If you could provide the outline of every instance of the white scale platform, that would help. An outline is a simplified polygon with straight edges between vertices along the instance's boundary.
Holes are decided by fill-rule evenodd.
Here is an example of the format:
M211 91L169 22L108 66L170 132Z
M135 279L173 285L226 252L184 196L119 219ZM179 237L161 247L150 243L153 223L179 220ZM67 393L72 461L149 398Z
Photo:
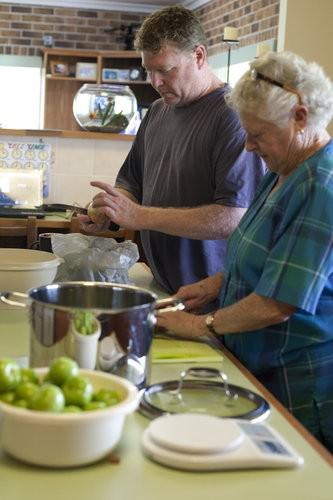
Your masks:
M152 421L144 433L142 439L142 446L146 455L153 460L169 467L190 470L256 469L263 468L294 468L302 465L305 460L272 428L266 424L253 423L238 419L224 419L208 415L194 414L176 414L178 415L163 416Z

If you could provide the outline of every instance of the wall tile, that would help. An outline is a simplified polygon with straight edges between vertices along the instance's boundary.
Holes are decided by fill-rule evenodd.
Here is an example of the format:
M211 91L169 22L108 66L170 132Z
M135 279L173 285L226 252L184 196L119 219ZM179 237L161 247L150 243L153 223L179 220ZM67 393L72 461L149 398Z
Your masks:
M94 169L93 174L96 176L108 176L114 179L119 169L123 163L129 151L132 144L131 142L123 141L96 141L94 153Z
M50 189L50 195L46 201L50 203L64 203L68 204L77 203L81 205L86 205L97 191L89 185L92 178L90 175L75 175L69 174L55 174L52 178Z
M62 139L58 141L55 160L56 169L57 173L64 173L80 175L92 175L93 171L93 165L95 142L94 140L72 139Z

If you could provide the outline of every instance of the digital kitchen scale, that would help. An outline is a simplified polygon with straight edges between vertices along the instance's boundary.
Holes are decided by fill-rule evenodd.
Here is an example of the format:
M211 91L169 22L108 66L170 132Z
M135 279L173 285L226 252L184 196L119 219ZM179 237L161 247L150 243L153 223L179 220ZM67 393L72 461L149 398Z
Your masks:
M302 457L286 443L278 433L267 424L249 422L237 419L225 419L209 415L193 414L187 413L159 417L150 423L142 438L142 446L146 455L153 460L167 466L178 469L207 471L212 470L272 468L294 468L302 465L304 461Z

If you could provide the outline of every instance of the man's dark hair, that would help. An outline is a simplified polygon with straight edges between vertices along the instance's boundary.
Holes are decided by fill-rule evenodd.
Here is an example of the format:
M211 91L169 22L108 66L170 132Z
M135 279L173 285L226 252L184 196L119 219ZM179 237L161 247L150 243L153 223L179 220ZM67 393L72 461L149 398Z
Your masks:
M153 53L158 53L164 44L170 42L174 43L182 51L192 51L196 46L201 45L207 47L207 40L202 27L196 15L191 11L179 5L168 7L155 12L146 18L136 34L135 41L135 48L140 51L145 51Z

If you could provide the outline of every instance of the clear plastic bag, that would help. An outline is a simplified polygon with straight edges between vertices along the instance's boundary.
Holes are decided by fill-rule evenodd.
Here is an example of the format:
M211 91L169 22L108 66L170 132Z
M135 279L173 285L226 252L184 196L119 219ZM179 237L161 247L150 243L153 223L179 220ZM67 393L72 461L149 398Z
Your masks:
M55 254L64 259L64 262L59 266L55 281L92 281L122 283L129 283L128 269L136 263L139 257L138 249L136 244L129 240L119 243L115 239L83 235L79 233L61 234L53 233L51 238L52 242L52 249Z

